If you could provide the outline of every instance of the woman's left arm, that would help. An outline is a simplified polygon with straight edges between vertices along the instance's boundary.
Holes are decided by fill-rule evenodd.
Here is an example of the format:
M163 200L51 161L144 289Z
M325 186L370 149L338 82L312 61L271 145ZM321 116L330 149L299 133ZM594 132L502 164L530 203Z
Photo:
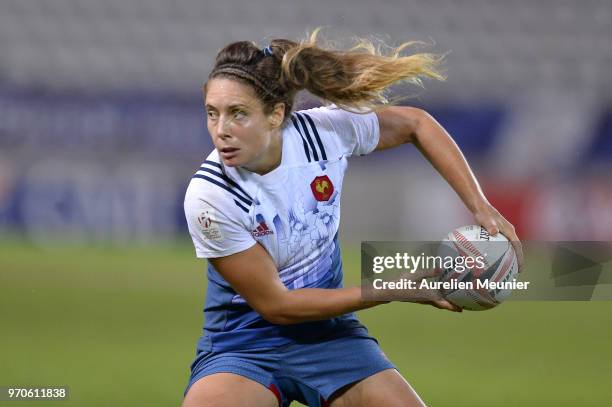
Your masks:
M476 178L459 148L443 127L429 113L417 108L396 106L383 109L377 112L380 129L380 140L375 150L382 150L408 143L414 144L433 166L451 186L474 216L477 223L486 228L491 235L501 233L511 241L517 254L520 271L523 264L523 256L521 244L513 226L488 202Z

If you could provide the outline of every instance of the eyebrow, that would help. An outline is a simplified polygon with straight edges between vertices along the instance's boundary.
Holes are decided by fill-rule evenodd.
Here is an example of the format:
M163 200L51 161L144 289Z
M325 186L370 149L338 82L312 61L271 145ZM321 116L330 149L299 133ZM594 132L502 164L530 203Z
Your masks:
M243 104L239 103L241 104L236 104L228 105L227 107L228 109L243 108L248 108L249 106L245 104ZM205 104L206 108L209 108L218 109L214 106L209 104Z

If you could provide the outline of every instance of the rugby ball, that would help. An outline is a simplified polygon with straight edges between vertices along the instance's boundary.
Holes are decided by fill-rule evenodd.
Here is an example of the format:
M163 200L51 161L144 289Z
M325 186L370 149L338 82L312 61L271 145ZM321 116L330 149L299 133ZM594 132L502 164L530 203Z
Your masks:
M518 265L517 257L510 241L500 233L492 237L485 228L477 225L470 225L458 228L450 232L441 243L438 250L438 256L446 260L441 268L442 272L439 277L441 293L446 300L466 310L480 311L494 308L508 297L517 283Z

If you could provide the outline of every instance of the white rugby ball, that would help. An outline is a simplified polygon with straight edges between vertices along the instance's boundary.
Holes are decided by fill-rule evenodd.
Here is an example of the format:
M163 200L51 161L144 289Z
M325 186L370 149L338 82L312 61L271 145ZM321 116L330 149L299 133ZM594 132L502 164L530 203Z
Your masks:
M450 232L441 243L437 255L447 259L453 257L455 262L447 262L442 268L442 273L439 278L445 284L441 291L444 298L450 302L466 310L487 310L495 307L506 299L512 292L511 286L516 280L518 272L518 260L512 245L506 237L500 233L492 237L485 228L477 225L471 225L458 228Z

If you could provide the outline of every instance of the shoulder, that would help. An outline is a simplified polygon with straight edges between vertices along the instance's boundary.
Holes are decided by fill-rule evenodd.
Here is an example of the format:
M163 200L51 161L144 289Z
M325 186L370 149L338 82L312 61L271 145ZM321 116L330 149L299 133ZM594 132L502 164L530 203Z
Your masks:
M360 155L370 153L375 147L378 141L380 132L378 118L374 112L355 113L340 109L332 105L294 112L291 118L292 125L300 134L304 143L304 148L309 147L311 155L328 156L333 159L342 156ZM319 158L325 160L328 158Z
M290 121L286 129L294 135L289 139L294 145L295 150L303 151L303 155L307 162L314 162L324 160L328 160L330 146L328 141L332 138L330 133L333 133L333 128L329 125L329 121L325 120L320 111L321 108L291 112Z
M211 258L227 256L244 250L256 243L250 233L250 212L253 202L251 197L239 183L227 175L215 152L202 163L194 174L188 187L185 196L184 207L186 222L196 250L196 256L204 258Z

